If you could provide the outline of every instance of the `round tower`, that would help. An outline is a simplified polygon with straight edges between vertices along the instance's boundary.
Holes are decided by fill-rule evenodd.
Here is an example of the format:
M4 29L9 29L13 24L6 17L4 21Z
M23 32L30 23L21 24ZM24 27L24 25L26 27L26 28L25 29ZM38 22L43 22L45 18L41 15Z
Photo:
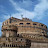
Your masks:
M14 37L12 36L17 36L17 27L13 25L6 25L2 26L2 36L10 37L10 36Z

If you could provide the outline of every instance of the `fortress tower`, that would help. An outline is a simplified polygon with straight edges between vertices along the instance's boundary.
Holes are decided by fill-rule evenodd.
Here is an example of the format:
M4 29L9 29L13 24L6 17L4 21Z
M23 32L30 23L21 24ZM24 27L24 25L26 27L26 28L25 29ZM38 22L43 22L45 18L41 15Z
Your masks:
M48 38L46 38L47 36L47 26L41 23L35 22L34 22L31 20L27 18L18 19L13 17L10 18L3 22L2 27L2 37L0 39L0 47L5 48L3 47L8 48L12 48L10 47L15 48L48 48Z

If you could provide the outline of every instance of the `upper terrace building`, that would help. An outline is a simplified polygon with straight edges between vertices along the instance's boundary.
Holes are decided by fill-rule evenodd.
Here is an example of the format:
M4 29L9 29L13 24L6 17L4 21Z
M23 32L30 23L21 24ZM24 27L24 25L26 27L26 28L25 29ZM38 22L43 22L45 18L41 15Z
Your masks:
M2 27L2 37L0 39L0 46L4 47L8 48L6 47L11 47L24 48L48 48L48 38L46 38L47 34L47 26L41 23L35 22L34 22L31 20L27 18L18 19L13 17L10 18L3 22Z

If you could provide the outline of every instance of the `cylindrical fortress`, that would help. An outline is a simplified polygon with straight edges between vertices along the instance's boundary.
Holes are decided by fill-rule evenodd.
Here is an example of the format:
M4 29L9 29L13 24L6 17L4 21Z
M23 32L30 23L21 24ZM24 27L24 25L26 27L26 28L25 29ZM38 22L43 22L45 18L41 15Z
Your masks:
M47 26L41 23L35 22L19 22L17 26L18 28L18 34L24 33L28 34L41 35L45 35L46 37L47 33ZM21 23L22 23L22 24L21 25Z
M7 36L5 37L13 36L17 36L17 27L13 25L5 25L3 26L2 27L2 36Z
M5 36L5 37L2 37L0 41L1 41L1 45L3 45L4 47L19 47L19 48L30 48L31 47L31 48L42 48L45 47L45 48L48 48L48 39L45 37L47 35L47 26L41 23L38 23L38 22L34 22L29 19L25 18L21 20L21 19L17 19L17 18L11 18L5 21L5 22L4 21L2 26L2 36ZM16 35L18 36L16 37ZM43 44L46 44L46 45ZM34 44L35 43L35 44ZM41 44L40 44L41 43ZM42 46L41 46L42 45ZM47 46L46 45L47 45ZM40 47L39 46L40 46Z

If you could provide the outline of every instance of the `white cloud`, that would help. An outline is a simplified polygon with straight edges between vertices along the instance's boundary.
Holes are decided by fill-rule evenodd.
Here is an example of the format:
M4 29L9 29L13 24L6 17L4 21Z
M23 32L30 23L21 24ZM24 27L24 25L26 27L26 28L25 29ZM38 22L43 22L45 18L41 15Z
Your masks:
M35 6L34 12L38 13L36 14L40 16L41 16L45 13L43 12L48 9L48 1L46 0L40 0L40 3Z
M48 1L46 0L39 0L40 2L36 5L35 6L34 11L32 11L32 12L27 10L23 8L22 9L20 5L19 7L20 4L19 3L17 4L18 3L13 1L15 0L9 0L15 9L16 10L20 13L15 13L11 15L18 18L21 18L22 13L23 15L23 16L31 19L35 18L40 20L41 19L43 18L45 13L44 13L48 8ZM31 3L29 5L32 5L32 2L29 2L27 1L29 0L25 1L23 0L23 3L21 4L27 4L28 7L28 2L29 3ZM24 7L25 7L25 6L24 5Z
M20 6L24 8L30 8L33 4L34 3L30 0L22 0L24 1L19 1L17 4ZM20 4L21 5L19 5L19 4Z

